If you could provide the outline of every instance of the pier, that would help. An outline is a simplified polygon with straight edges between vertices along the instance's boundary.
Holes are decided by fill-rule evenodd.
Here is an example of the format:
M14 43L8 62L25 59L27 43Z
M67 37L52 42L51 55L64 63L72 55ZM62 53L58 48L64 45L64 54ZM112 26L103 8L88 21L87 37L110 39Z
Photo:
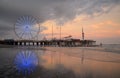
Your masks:
M0 40L0 44L7 45L23 46L37 46L46 47L47 45L47 47L51 46L56 47L76 47L83 46L88 47L95 46L96 42L97 41L91 40L84 40L76 39L73 39L69 40Z

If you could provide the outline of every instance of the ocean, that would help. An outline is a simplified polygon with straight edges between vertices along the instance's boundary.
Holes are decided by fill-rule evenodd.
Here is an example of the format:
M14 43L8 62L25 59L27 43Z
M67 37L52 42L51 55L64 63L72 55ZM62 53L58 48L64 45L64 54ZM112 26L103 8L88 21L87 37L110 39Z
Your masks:
M117 52L119 53L120 51L120 44L103 44L103 46L102 46L106 51Z

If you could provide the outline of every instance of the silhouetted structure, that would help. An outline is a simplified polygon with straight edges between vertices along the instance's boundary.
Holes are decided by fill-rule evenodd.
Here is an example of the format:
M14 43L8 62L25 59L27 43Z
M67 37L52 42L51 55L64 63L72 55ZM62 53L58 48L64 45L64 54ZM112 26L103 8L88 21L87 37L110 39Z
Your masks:
M2 40L1 39L0 44L6 45L10 45L23 46L41 46L42 47L47 46L62 47L73 47L84 46L88 47L95 46L96 41L90 40L84 40L76 39L62 40L39 40L41 41L37 40L13 40L11 39L9 40L5 39L7 40Z
M87 47L91 47L96 46L96 41L92 40L86 40L84 39L84 35L83 26L82 29L82 40L78 39L73 39L71 35L70 35L66 37L63 38L65 39L61 39L61 32L60 35L60 39L53 39L53 25L52 27L52 39L51 40L47 40L45 37L43 40L18 40L8 39L2 40L1 39L0 44L9 45L13 45L17 46L15 45L20 46L39 46L43 47L47 46L62 47L77 47L81 46L82 48L82 46Z
M82 38L84 41L84 31L82 26Z

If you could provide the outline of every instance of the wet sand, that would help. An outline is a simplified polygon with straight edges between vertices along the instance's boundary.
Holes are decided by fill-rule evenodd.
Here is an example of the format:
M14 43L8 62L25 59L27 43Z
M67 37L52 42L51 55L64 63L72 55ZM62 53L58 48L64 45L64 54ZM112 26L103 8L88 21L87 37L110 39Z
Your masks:
M4 48L0 48L0 78L38 78L120 78L120 53L118 53L110 51L110 52L101 47L67 47L26 47L16 47L10 48L2 47ZM25 52L26 53L30 53L25 51L30 51L36 54L39 61L38 64L38 66L36 66L36 70L31 73L32 74L26 75L26 76L21 73L18 73L18 71L15 64L14 63L16 56L18 56L20 52L21 53ZM23 58L19 57L19 59L21 59L25 60ZM34 57L32 55L32 57L29 55L30 58ZM19 62L21 60L18 60L18 61Z

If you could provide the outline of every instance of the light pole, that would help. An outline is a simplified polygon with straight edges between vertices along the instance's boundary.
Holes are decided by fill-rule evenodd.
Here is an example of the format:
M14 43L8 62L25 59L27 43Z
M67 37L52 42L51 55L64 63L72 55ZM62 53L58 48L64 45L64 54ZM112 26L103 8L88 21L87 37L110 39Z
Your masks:
M52 25L52 41L53 39L53 23Z
M60 41L61 39L61 24L60 26Z

